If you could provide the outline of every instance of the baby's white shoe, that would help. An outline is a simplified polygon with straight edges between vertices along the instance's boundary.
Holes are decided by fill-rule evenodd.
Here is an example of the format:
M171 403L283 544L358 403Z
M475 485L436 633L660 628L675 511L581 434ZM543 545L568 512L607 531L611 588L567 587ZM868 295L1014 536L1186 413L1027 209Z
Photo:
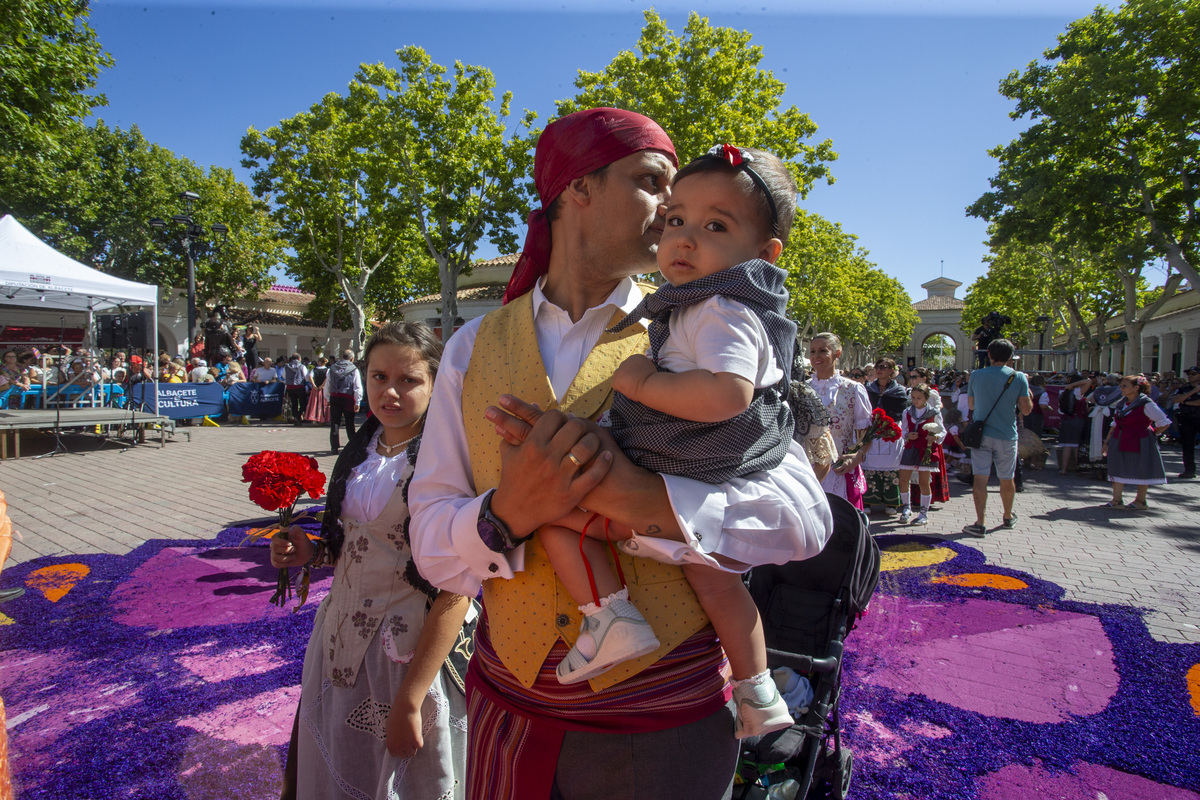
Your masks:
M600 608L591 603L580 610L585 610L580 637L556 668L557 678L561 684L574 684L596 677L622 662L654 652L660 645L650 625L638 610L628 599L628 589L623 590L602 600ZM595 656L589 658L580 648L581 643Z
M733 695L737 709L737 716L735 724L735 738L739 739L762 735L791 726L794 721L787 709L787 704L780 694L774 681L770 676L771 672L767 671L744 681L735 681Z

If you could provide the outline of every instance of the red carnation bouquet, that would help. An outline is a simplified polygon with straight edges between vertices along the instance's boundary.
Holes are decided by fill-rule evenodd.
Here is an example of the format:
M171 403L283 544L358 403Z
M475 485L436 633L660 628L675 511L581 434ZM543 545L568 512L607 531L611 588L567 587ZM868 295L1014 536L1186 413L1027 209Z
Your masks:
M250 483L249 498L265 510L277 512L280 526L273 536L286 539L296 502L304 492L315 499L323 494L327 477L319 470L316 460L296 453L264 451L251 457L243 466L243 482ZM287 568L280 568L278 575L276 591L269 600L274 605L282 606L291 595L291 585ZM310 568L306 565L303 569L301 585L298 592L302 606L307 596Z
M872 414L870 423L861 440L848 451L839 458L839 463L846 463L861 450L867 447L878 438L888 442L896 442L902 435L901 427L881 408L876 408Z

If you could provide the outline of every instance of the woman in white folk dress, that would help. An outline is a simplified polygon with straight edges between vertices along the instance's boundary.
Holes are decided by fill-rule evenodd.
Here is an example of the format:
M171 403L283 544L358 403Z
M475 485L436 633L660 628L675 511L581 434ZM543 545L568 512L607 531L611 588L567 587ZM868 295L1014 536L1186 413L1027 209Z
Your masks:
M808 381L830 414L830 432L837 450L833 468L823 477L822 485L825 491L846 499L859 509L863 507L863 496L866 486L861 464L866 455L866 450L862 449L849 460L837 461L856 444L869 426L872 411L865 388L861 383L838 374L837 363L842 354L842 345L839 337L832 333L824 332L816 335L809 344L809 360L813 375Z
M318 609L304 661L296 753L296 794L297 798L418 799L462 798L466 747L465 698L441 668L455 644L471 604L468 598L436 590L418 574L411 556L407 484L411 479L424 417L441 353L441 343L428 327L417 323L388 323L370 338L365 346L366 394L372 415L341 454L331 478L321 538L314 545L299 527L290 528L288 539L272 539L272 562L276 567L333 564L335 577L329 594Z

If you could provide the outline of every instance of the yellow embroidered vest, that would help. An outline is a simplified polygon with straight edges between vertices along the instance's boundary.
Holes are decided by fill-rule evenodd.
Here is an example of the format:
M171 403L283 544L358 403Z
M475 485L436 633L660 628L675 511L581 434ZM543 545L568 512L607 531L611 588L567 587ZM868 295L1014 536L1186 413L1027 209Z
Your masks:
M563 398L556 399L539 352L532 310L532 292L485 316L477 336L463 388L462 409L476 492L481 494L499 485L500 476L499 438L483 414L488 405L497 405L500 394L509 393L548 410L557 409L594 420L612 404L611 375L627 356L647 350L645 329L638 324L616 334L604 333L579 370ZM531 687L554 642L560 637L572 646L578 635L582 615L554 571L537 536L525 545L525 568L510 579L485 580L483 589L494 648L505 665L522 684ZM632 601L652 625L661 647L653 653L621 664L590 682L593 690L605 689L641 671L709 623L680 568L621 554L621 561ZM619 311L609 326L624 316Z

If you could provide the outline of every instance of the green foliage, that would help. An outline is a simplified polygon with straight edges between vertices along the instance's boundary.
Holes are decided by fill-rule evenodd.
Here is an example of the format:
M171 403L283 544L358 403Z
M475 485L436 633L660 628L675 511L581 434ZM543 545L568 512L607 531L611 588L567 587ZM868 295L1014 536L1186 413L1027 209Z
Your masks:
M242 140L243 166L251 168L254 193L272 204L272 215L292 253L286 260L286 269L306 291L345 304L359 346L364 339L368 308L374 299L368 290L381 283L375 276L405 292L421 272L419 260L411 256L421 252L406 218L409 204L393 192L393 177L398 167L379 147L384 132L362 106L332 92L309 109L261 133L251 128Z
M1037 316L1051 316L1046 339L1074 331L1089 347L1096 348L1106 322L1123 311L1123 281L1107 256L1097 257L1080 245L1059 238L1040 246L1027 246L1012 242L1003 245L994 243L988 271L968 288L963 311L963 330L969 335L987 313L996 310L1011 317L1013 321L1004 332L1021 346L1035 346L1039 341L1026 340L1029 333L1041 329ZM1141 296L1146 298L1145 281L1140 280Z
M789 243L778 263L788 272L787 285L790 295L788 314L801 322L802 335L828 330L838 334L846 345L856 341L876 353L897 351L905 345L919 319L906 292L897 280L888 276L867 258L867 252L856 246L856 237L843 231L839 224L833 223L816 214L798 210Z
M994 221L998 240L1042 244L1053 240L1064 229L1072 240L1096 253L1107 250L1113 242L1146 241L1195 287L1200 285L1197 272L1200 182L1200 4L1192 0L1130 0L1114 11L1100 5L1091 15L1070 24L1055 46L1044 53L1045 63L1032 62L1023 73L1014 72L1001 83L1001 93L1016 102L1013 118L1029 118L1033 124L1011 143L990 151L1001 163L991 188L967 212Z
M964 300L961 327L969 337L980 324L983 318L993 311L1009 316L1013 321L1004 328L1004 335L1020 347L1030 346L1027 336L1030 331L1041 329L1036 317L1049 315L1062 301L1050 279L1050 269L1046 262L1029 249L1012 246L986 257L990 269L967 288ZM1050 330L1062 330L1064 323L1057 319Z
M934 369L945 369L952 368L955 364L956 347L952 338L942 334L937 334L926 339L922 344L922 363Z
M794 106L780 108L786 86L769 71L759 69L763 48L750 44L751 33L711 26L707 18L691 12L682 36L677 36L653 10L649 11L635 52L622 50L601 73L580 71L574 85L580 90L574 97L556 104L560 116L582 109L605 106L637 111L657 121L672 138L681 164L707 151L715 144L726 142L768 150L788 163L803 198L818 179L834 182L826 163L837 158L828 139L814 145L804 143L816 133L817 126Z
M919 321L919 316L913 308L911 299L899 281L876 267L855 274L848 291L857 297L862 309L858 340L873 353L899 352L908 342L915 326Z
M708 151L715 144L725 142L758 147L774 153L787 163L803 198L818 180L834 183L827 164L837 158L829 140L808 144L818 127L794 106L782 108L785 84L760 67L762 48L751 44L751 33L712 26L706 18L692 12L681 35L676 35L655 11L646 11L646 22L635 50L621 51L602 72L581 71L576 79L577 95L556 105L559 116L590 107L608 106L637 111L656 120L673 139L681 164ZM847 343L857 341L879 352L900 349L907 341L918 319L903 288L869 261L854 237L821 216L798 210L789 244L778 264L789 272L790 313L809 334L823 328L839 333Z
M469 271L480 241L486 238L503 253L517 249L516 224L527 216L534 139L529 131L536 114L526 111L518 124L519 133L509 136L506 126L513 97L506 91L495 108L495 79L488 69L455 62L453 79L419 47L411 46L397 51L401 69L364 64L351 88L351 100L386 127L379 147L396 165L395 192L411 204L411 219L415 232L436 265L442 300L443 335L448 337L457 313L457 279Z
M100 69L112 65L112 59L101 47L87 21L89 0L3 0L0 4L0 151L46 152L55 149L55 139L59 133L107 102L103 95L86 93L94 86Z
M146 140L136 127L126 131L98 122L92 127L78 125L62 130L54 159L38 154L0 153L0 213L11 213L51 245L85 264L122 278L164 286L186 286L186 266L182 251L172 238L149 227L148 220L185 211L178 195L185 190L198 193L201 198L192 215L206 229L216 221L229 225L229 237L219 254L209 254L196 261L197 296L200 301L230 300L237 297L253 297L270 283L269 270L279 261L282 245L263 205L255 202L246 186L234 178L231 170L213 167L206 173L198 165Z
M468 269L479 243L485 236L500 248L515 249L515 220L527 212L525 181L531 160L528 140L506 136L505 123L511 96L502 97L498 114L494 108L494 79L487 69L456 64L453 80L418 47L397 51L401 68L362 64L346 95L330 94L306 111L262 132L251 129L242 140L243 165L253 170L255 193L273 203L273 213L295 254L288 260L288 271L319 297L344 302L361 341L369 308L388 315L410 298L441 286L444 318L454 319L458 275Z

